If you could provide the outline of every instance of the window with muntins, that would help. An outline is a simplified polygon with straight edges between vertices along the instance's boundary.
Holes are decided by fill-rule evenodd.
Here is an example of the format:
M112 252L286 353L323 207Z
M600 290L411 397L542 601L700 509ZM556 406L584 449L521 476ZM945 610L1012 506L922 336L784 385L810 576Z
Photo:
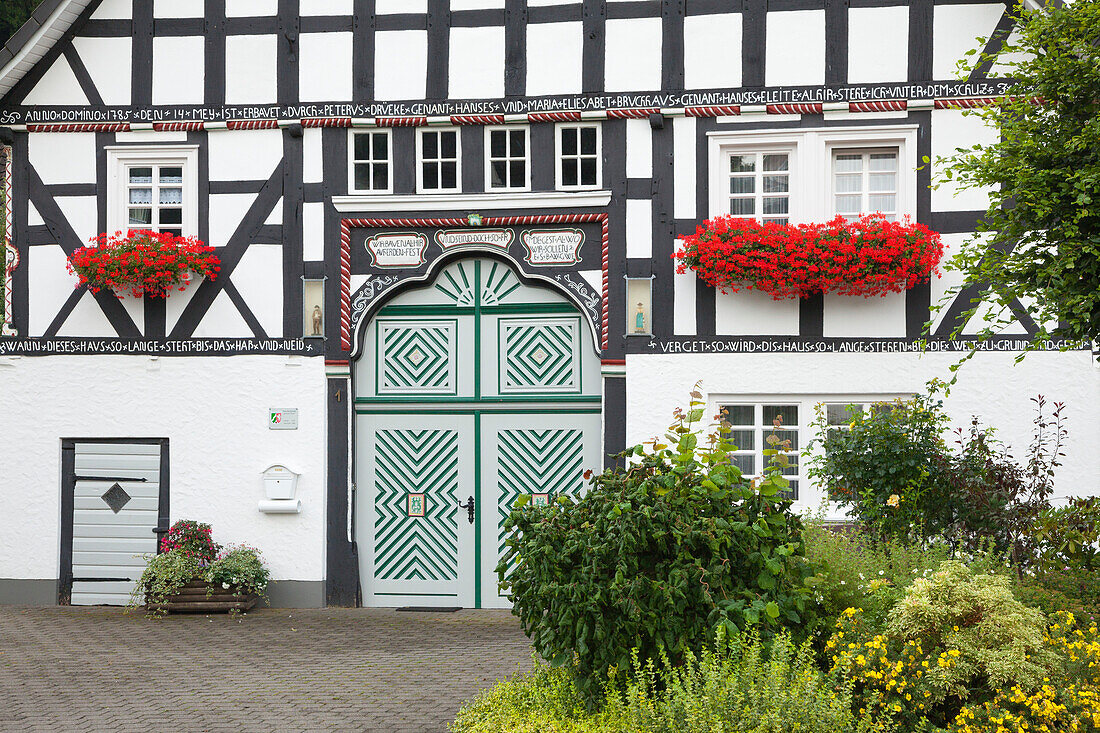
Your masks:
M502 189L524 190L529 188L529 158L528 127L510 127L508 128L487 128L488 170L487 190Z
M183 236L184 181L182 165L127 165L126 185L127 195L127 225L130 230L146 230Z
M834 150L833 155L833 193L834 213L852 221L870 213L879 212L892 221L898 218L898 151L895 147L869 150Z
M420 190L425 192L440 191L459 191L459 136L457 130L421 130L418 139L419 167L418 174Z
M799 422L800 404L777 403L728 403L720 405L720 415L731 427L731 441L738 448L733 454L733 461L746 477L757 478L762 476L772 457L764 455L763 451L772 447L766 440L773 432L780 441L790 441L790 447L781 451L788 459L788 464L780 470L789 483L787 492L790 498L798 498L799 474L800 426ZM781 427L775 428L776 417L781 417Z
M387 192L391 190L391 148L389 131L352 132L352 191Z
M791 188L790 155L786 152L736 152L728 155L727 161L728 185L728 213L738 217L755 218L764 223L787 224L789 220Z
M600 183L601 164L600 141L600 126L596 124L584 124L580 125L559 125L557 132L558 167L557 176L559 189L577 189L598 187Z

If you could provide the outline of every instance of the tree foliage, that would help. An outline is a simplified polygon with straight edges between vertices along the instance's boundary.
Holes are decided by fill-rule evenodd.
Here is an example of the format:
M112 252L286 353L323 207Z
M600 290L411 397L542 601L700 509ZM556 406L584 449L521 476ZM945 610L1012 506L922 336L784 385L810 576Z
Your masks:
M35 8L41 0L4 0L0 5L0 37L5 42L26 22Z
M936 162L947 165L938 182L955 181L961 186L990 189L989 207L977 234L950 261L949 266L965 276L959 289L969 289L975 304L979 296L992 305L980 335L986 338L1004 328L1025 309L1039 327L1037 341L1052 336L1073 340L1100 339L1100 44L1100 0L1080 0L1063 6L1052 3L1037 11L1018 9L1018 27L996 59L1013 82L1004 96L989 106L966 113L980 117L1000 132L999 142L958 149L953 157ZM976 304L958 322L963 325L979 310ZM979 65L993 60L971 50Z

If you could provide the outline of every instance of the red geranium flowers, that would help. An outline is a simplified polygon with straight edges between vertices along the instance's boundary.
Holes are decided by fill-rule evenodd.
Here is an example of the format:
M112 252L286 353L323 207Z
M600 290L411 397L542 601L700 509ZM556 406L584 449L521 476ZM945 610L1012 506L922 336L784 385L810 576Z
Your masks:
M730 292L753 288L770 294L776 300L828 292L869 297L904 291L929 278L936 269L944 251L939 235L920 224L888 221L880 214L870 214L852 223L839 216L827 224L784 225L728 216L713 218L698 227L695 234L682 237L683 247L672 255L678 262L677 271L683 273L689 268L696 270L706 283Z
M117 293L128 292L137 298L143 295L165 298L171 289L184 283L191 273L214 280L220 268L220 262L213 249L194 237L181 237L170 234L147 231L132 231L128 233L117 232L113 235L102 234L90 239L93 245L76 250L68 259L68 270L79 277L78 287L86 283L93 294L105 288L113 290Z

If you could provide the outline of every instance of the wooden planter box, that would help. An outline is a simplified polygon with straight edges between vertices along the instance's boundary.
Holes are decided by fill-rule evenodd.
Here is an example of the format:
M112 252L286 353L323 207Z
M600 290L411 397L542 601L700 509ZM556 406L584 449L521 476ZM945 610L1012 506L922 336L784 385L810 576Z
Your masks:
M243 593L237 588L224 589L220 585L212 586L204 581L196 580L188 583L175 595L167 597L164 603L146 603L146 609L152 611L163 611L171 613L227 613L234 610L243 612L250 610L257 604L259 597L254 594Z

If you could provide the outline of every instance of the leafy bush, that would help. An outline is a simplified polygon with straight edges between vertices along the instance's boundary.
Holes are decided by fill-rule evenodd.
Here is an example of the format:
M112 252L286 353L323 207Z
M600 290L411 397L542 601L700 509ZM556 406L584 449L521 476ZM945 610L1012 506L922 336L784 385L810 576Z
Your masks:
M917 579L891 611L884 634L866 623L857 609L849 609L841 616L836 632L825 647L835 669L854 681L860 706L873 715L893 715L906 730L915 729L927 722L943 727L953 720L965 703L977 704L991 700L999 689L1018 688L1026 692L1036 691L1056 668L1057 656L1049 649L1044 636L1046 623L1043 613L1025 606L1013 597L1008 576L973 572L957 561L948 561L929 577Z
M185 555L193 557L201 563L212 562L222 547L212 541L212 530L209 524L196 522L192 520L180 520L173 524L161 541L160 549L161 553L176 551Z
M624 469L610 469L592 479L592 489L578 502L562 496L545 508L527 506L522 496L504 524L509 536L498 573L536 650L555 665L574 661L581 689L594 700L610 668L629 671L631 650L637 648L642 659L656 658L661 648L675 661L707 644L720 624L732 632L761 623L766 632L805 621L807 591L802 582L805 569L801 560L800 519L790 511L790 501L777 496L787 485L779 473L782 456L776 447L766 451L777 463L755 487L731 461L728 429L722 428L701 446L695 425L703 418L701 395L695 390L688 413L678 410L665 444L655 441L648 449L640 445L628 452L634 461ZM768 437L774 447L781 443L774 434Z
M219 555L214 562L207 567L203 576L205 581L214 585L221 585L223 589L234 588L246 594L263 595L270 581L270 571L263 562L258 549L242 545L228 548Z
M155 604L164 603L171 596L175 595L189 582L201 576L205 568L200 558L194 553L190 553L177 549L147 557L147 564L131 595L128 605L132 607L140 607L146 604Z
M1100 497L1071 498L1066 506L1047 507L1036 517L1032 530L1032 536L1037 546L1037 565L1043 570L1081 569L1088 571L1100 570Z
M949 420L937 395L940 383L931 382L929 394L875 406L871 411L849 410L851 421L846 430L829 424L827 413L819 405L814 425L817 436L807 447L809 474L825 488L830 499L848 508L861 525L878 538L916 539L946 538L954 548L973 552L991 543L997 551L1011 553L1019 566L1033 564L1036 545L1031 526L1048 505L1065 435L1062 403L1053 403L1050 415L1044 397L1033 398L1037 411L1034 436L1025 463L1018 463L995 436L995 431L973 418L968 429L957 429L954 452L941 439Z
M720 634L714 650L705 649L699 657L687 652L682 664L675 667L665 654L660 665L635 663L635 675L620 699L612 695L608 707L623 710L624 716L640 730L662 733L709 733L716 731L755 733L782 733L789 731L828 733L873 729L869 721L858 724L852 712L851 683L838 684L817 670L809 642L797 647L785 633L774 638L768 649L752 631L727 642Z
M825 410L818 405L813 433L819 436L808 443L809 476L818 481L831 500L847 507L865 528L879 538L908 538L915 532L920 538L942 533L952 522L952 509L947 491L946 447L942 439L948 420L938 400L926 395L898 401L867 411L848 411L852 421L846 430L829 427Z
M712 648L707 646L701 654L685 653L682 663L675 666L665 654L660 664L633 659L634 679L621 688L611 683L601 711L588 712L584 698L568 668L537 664L531 673L518 675L485 692L462 708L450 729L454 733L708 733L850 733L893 730L889 725L867 719L858 722L853 712L849 683L832 679L816 668L809 645L796 646L784 632L765 645L753 631L740 635L728 642L720 631Z
M1020 581L1016 590L1017 595L1021 600L1050 614L1060 610L1070 612L1079 618L1100 617L1100 573L1082 568L1065 568L1067 569L1039 571L1033 575L1025 575Z
M618 710L591 711L575 683L576 679L568 667L553 667L536 661L535 668L529 673L519 673L483 692L462 707L449 729L454 733L633 733L636 729L629 725Z
M951 733L974 733L991 730L1019 733L1027 731L1095 731L1100 729L1100 636L1095 621L1081 625L1073 615L1062 612L1055 615L1046 637L1047 647L1059 660L1058 668L1047 683L1032 692L1015 687L1007 690L997 690L993 699L980 704L963 706L950 727Z

